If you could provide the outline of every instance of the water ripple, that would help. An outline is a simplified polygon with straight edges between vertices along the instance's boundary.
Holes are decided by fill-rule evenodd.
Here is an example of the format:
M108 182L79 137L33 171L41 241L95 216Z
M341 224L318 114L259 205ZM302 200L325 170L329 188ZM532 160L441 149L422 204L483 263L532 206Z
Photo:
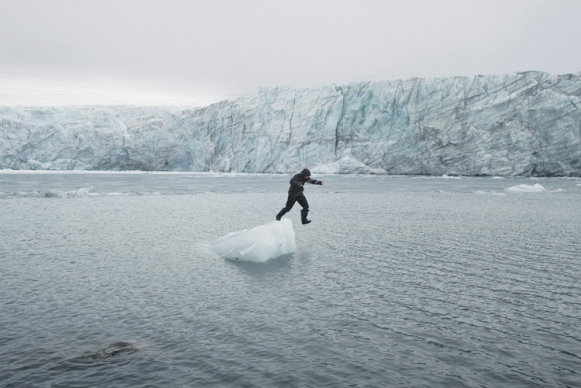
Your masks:
M37 386L317 386L411 386L415 387L482 386L540 387L579 386L581 303L579 248L581 210L578 193L544 193L540 196L488 196L457 192L391 192L385 193L309 193L313 224L300 226L298 210L289 213L296 230L298 250L295 255L259 264L225 261L207 251L207 242L228 232L269 222L280 206L281 196L268 193L200 193L192 195L86 197L67 200L47 198L4 198L0 212L0 281L0 385L8 387Z

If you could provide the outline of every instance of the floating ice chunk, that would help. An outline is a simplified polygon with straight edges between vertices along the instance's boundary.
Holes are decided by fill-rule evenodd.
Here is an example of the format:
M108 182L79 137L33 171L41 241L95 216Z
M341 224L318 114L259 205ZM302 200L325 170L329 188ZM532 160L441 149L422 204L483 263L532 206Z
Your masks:
M80 189L75 191L67 192L67 196L82 197L88 196L89 195L89 191L93 188L91 187L89 188L80 188Z
M545 192L546 190L543 186L537 183L538 184L532 185L533 186L523 184L515 186L509 187L511 188L506 189L506 191L518 193L526 193L541 192Z
M296 250L295 233L290 219L285 218L280 221L276 221L246 230L234 232L210 242L210 250L215 253L224 258L233 259L237 259L241 261L264 262L270 259L295 252Z
M47 197L52 198L50 197L62 198L65 196L65 192L61 190L55 189L51 189L44 192L44 196Z
M49 197L63 198L66 197L85 197L91 195L90 190L93 188L91 187L87 188L81 188L77 190L64 192L66 191L55 189L51 189L41 193L42 196Z

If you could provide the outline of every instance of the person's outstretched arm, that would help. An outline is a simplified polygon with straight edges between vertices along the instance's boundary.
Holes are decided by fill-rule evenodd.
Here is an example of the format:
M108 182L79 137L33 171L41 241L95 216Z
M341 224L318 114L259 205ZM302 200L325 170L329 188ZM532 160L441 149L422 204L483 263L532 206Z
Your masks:
M308 183L313 184L323 185L323 181L321 181L313 179L311 179L307 180Z

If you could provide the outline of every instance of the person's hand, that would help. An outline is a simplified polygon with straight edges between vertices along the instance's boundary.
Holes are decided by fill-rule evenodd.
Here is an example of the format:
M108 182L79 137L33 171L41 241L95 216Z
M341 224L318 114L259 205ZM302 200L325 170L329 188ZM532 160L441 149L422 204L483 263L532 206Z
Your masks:
M322 180L320 184L322 186L324 183Z

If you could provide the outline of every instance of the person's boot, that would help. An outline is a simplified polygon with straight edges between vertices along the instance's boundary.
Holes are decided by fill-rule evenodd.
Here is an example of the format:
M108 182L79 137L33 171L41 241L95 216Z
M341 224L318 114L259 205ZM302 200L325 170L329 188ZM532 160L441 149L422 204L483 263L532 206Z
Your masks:
M276 220L279 221L280 221L282 217L286 212L286 207L282 209L281 210L276 216Z
M310 223L311 221L307 219L307 215L309 211L308 209L302 209L301 212L302 224L304 225Z

